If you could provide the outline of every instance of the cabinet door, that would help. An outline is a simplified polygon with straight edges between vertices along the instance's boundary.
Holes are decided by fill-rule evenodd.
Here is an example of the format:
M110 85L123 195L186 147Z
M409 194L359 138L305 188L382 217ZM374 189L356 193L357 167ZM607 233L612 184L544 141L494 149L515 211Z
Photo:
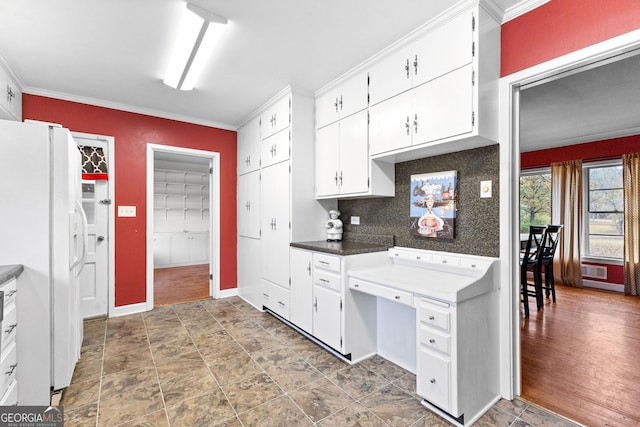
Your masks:
M174 265L182 264L183 265L188 263L189 259L189 247L186 233L172 233L171 242L171 264Z
M342 119L367 108L368 104L368 73L362 72L337 87L338 92L337 96L339 109L340 118Z
M341 194L362 193L368 191L369 168L368 141L368 134L367 111L362 111L345 118L340 121L340 164L339 181Z
M260 240L243 237L238 237L238 243L237 260L238 294L257 308L262 308L263 303L262 280L261 282L262 270Z
M260 197L260 171L255 171L238 177L238 232L240 236L256 238L260 238L260 206L261 202Z
M289 254L290 232L289 228L290 216L290 203L289 162L284 162L269 167L262 170L261 189L262 242L263 252L263 278L288 289L289 269Z
M167 233L154 233L154 244L153 248L154 260L154 267L156 268L171 265L171 235Z
M277 133L262 141L262 155L261 153L262 167L264 168L289 159L289 154L291 134L289 129L285 129Z
M414 87L450 72L472 62L473 58L473 26L472 22L473 18L472 11L468 11L437 27L412 43L413 55L410 61L412 67Z
M314 300L313 323L313 335L324 343L337 350L341 351L341 297L339 293L321 286L314 285Z
M338 88L336 88L328 92L327 92L322 95L317 97L315 102L316 116L316 129L318 129L335 122L340 119L339 108L340 107L339 100L340 96Z
M450 413L452 409L451 400L451 375L452 369L450 359L430 352L421 347L419 347L418 354L416 378L417 394L423 397L433 404ZM457 416L461 414L452 414Z
M406 47L401 47L372 66L369 73L369 99L370 105L374 105L380 102L390 98L411 88L412 84L412 66L409 59L413 50Z
M205 264L209 262L209 244L208 233L190 233L187 237L189 253L189 264Z
M411 145L411 101L410 92L407 92L375 105L369 109L370 114L369 123L369 134L370 154L374 155L397 149L406 147Z
M311 252L293 248L290 248L290 269L291 273L290 298L290 321L297 326L309 333L312 333L313 307L312 255Z
M333 123L316 131L315 151L316 159L315 181L316 185L316 196L330 196L339 194L338 174L340 158L340 123Z
M238 145L237 162L238 174L241 175L259 169L260 165L261 146L260 127L260 119L258 116L246 124L239 129L237 135L237 147Z
M291 104L290 97L286 96L278 101L261 114L261 138L265 139L274 134L290 126L290 117L291 119L290 110Z
M472 117L473 103L472 66L468 65L425 84L412 91L412 98L415 112L413 118L417 123L414 128L418 131L414 134L413 141L414 145L468 133L473 130L473 121Z

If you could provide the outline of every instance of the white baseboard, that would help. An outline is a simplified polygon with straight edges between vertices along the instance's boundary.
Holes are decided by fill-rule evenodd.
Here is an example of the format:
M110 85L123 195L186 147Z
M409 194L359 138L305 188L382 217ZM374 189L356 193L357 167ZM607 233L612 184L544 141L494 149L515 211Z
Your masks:
M226 298L239 295L238 294L238 289L236 288L232 288L230 289L220 290L217 298Z
M147 305L145 301L144 303L140 303L127 305L123 306L115 307L112 313L109 314L109 317L118 317L127 315L132 314L141 313L147 311Z
M624 284L617 284L605 282L595 281L593 280L583 279L583 287L588 288L593 288L612 291L624 293Z

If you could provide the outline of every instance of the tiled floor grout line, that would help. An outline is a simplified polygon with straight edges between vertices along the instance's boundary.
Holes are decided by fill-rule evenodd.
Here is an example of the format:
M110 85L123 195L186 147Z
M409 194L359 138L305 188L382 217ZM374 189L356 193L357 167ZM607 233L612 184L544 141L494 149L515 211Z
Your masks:
M169 427L171 426L170 420L163 389L162 384L159 377L155 355L151 345L151 341L149 336L149 332L145 318L142 315L142 320L145 330L145 332L150 351L154 369L158 383L159 388L164 410L167 423Z

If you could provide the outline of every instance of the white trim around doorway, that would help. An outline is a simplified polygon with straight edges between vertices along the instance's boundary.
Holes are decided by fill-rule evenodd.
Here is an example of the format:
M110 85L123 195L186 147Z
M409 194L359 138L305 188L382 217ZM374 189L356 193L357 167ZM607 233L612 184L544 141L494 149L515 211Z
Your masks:
M154 270L153 247L154 225L153 217L154 159L154 152L161 152L193 156L210 159L212 171L210 181L210 260L210 272L212 276L210 283L210 295L214 298L221 298L220 283L220 153L201 150L147 143L146 181L146 229L146 310L152 310L154 306Z
M518 205L519 201L518 192L520 161L520 148L517 129L519 110L519 87L554 78L561 74L575 72L591 65L640 48L640 29L627 33L501 78L499 82L499 109L500 177L500 182L507 184L500 186L500 217L508 220L501 229L500 240L501 265L500 270L501 293L500 302L500 376L500 388L503 398L512 399L521 394L520 355L520 316L519 261L518 252L519 242Z

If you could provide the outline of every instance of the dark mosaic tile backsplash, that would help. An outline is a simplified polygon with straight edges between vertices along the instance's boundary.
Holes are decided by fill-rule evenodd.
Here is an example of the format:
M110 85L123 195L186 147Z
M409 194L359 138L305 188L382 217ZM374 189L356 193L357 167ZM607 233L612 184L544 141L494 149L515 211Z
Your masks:
M406 247L495 257L499 257L499 231L500 227L499 206L499 145L485 147L405 162L396 164L396 196L392 198L381 198L350 200L340 200L338 205L344 225L345 237L359 240L368 236L395 236L394 245ZM453 239L445 239L411 236L409 229L409 221L410 175L446 171L457 170L457 216L455 222L455 234ZM492 180L492 198L480 198L480 181ZM360 216L360 225L350 225L351 215Z

